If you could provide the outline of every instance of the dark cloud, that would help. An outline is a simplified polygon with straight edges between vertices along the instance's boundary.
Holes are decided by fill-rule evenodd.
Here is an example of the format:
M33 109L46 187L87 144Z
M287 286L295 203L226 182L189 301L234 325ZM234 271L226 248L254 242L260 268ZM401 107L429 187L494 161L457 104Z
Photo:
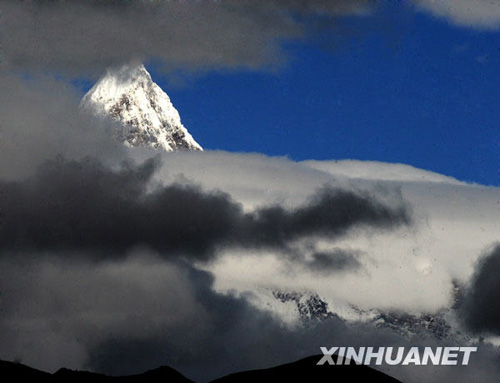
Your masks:
M463 302L460 307L465 323L472 331L479 332L488 332L500 335L500 307L498 303L500 300L500 245L497 245L494 249L481 259L477 266L470 286L463 298Z
M334 249L336 250L325 252L317 252L312 254L312 259L305 264L312 272L326 273L351 271L355 271L361 268L361 264L359 260L359 254L358 252L341 249Z
M282 248L287 242L309 236L319 236L329 238L333 238L343 235L355 225L365 225L380 228L387 228L410 223L409 213L406 206L389 207L384 205L369 195L365 194L360 194L350 191L325 187L317 192L311 199L309 203L294 210L287 210L280 206L272 206L259 209L249 215L247 230L241 235L248 236L247 242Z
M113 374L133 373L142 370L153 368L167 362L197 381L206 381L225 374L248 369L268 367L318 353L319 347L327 339L337 342L349 342L357 344L368 339L372 342L394 341L403 342L398 336L382 331L377 334L366 325L349 325L334 315L320 323L304 327L294 328L285 326L280 320L265 312L258 310L241 297L219 294L213 290L213 276L206 272L190 268L189 282L193 288L196 303L201 320L205 325L173 329L163 332L160 336L138 340L128 336L118 339L107 338L91 350L87 366L91 369ZM187 345L186 334L189 330L191 343Z
M105 68L136 60L158 59L168 69L195 70L226 69L258 69L274 67L284 61L286 55L283 42L304 38L319 25L321 30L328 26L329 41L339 43L347 32L340 26L339 18L346 15L358 15L370 13L380 2L365 0L277 0L262 1L240 0L176 1L162 0L155 1L77 0L69 1L61 0L1 0L0 5L0 57L7 67L24 70L40 69L73 74L89 73L100 74ZM417 9L423 9L462 25L484 28L497 28L499 24L499 7L488 0L474 1L458 0L451 5L429 0L414 0L410 2Z
M262 1L241 0L203 1L83 1L25 1L5 0L1 2L0 44L5 65L20 69L40 69L73 73L101 72L104 68L133 60L160 59L165 67L185 70L223 68L248 68L253 69L276 65L282 60L284 55L281 44L284 40L298 38L306 33L305 21L319 17L333 21L339 16L366 12L370 6L370 0L307 1L303 0L284 1L280 0Z
M284 327L270 315L256 309L243 299L228 295L222 295L211 290L214 280L211 274L191 268L186 282L193 288L198 316L203 324L196 326L177 326L155 336L136 340L133 336L116 339L106 338L90 352L91 357L88 362L88 367L94 370L115 374L133 373L160 365L167 360L181 370L194 374L196 379L214 377L221 371L228 372L234 369L243 368L244 364L265 363L265 358L280 359L278 349L290 343L291 330ZM187 340L185 334L189 331L191 333Z
M0 248L14 250L59 251L68 250L92 250L109 254L118 254L136 245L145 245L167 254L171 252L194 255L202 258L212 251L214 246L226 238L241 215L241 208L222 193L204 193L194 187L175 185L159 188L148 194L147 186L157 166L156 160L150 160L137 168L125 165L120 171L114 172L104 167L98 162L90 159L86 162L67 162L60 158L45 164L36 176L24 182L4 183L1 187L3 191L3 221Z
M363 324L347 324L335 316L321 322L303 327L288 327L277 318L252 306L245 298L217 293L214 289L214 277L209 273L180 262L166 262L136 254L126 259L103 264L91 264L58 259L48 262L41 260L22 265L0 260L0 289L2 293L0 325L0 357L15 355L23 362L39 368L56 370L62 366L80 369L84 368L115 375L137 373L163 365L170 365L197 381L204 381L239 370L267 367L318 353L320 346L334 344L358 345L402 341L399 337L384 330L374 330Z
M206 192L192 185L155 186L150 183L159 161L151 159L138 166L124 164L120 170L112 171L96 160L66 161L61 157L43 165L35 176L23 181L1 182L2 196L2 219L0 249L12 251L94 251L98 254L120 254L131 247L144 245L166 255L187 255L200 259L208 259L217 248L225 245L285 250L290 242L307 237L337 238L355 227L366 227L386 229L409 223L410 217L405 205L393 207L386 206L368 195L358 194L351 191L323 188L306 204L290 210L278 205L259 208L245 214L241 206L223 192ZM321 256L317 262L326 262Z

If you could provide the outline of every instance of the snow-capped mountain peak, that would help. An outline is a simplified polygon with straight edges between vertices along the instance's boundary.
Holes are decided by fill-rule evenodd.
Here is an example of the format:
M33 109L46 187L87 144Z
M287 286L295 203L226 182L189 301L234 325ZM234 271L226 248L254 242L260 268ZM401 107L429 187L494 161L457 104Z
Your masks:
M173 105L169 97L152 79L149 73L141 63L140 65L126 65L119 68L109 69L106 73L89 91L83 98L81 104L82 109L101 117L109 116L122 123L123 129L118 136L130 146L145 146L167 151L184 150L203 150L183 125L178 112Z

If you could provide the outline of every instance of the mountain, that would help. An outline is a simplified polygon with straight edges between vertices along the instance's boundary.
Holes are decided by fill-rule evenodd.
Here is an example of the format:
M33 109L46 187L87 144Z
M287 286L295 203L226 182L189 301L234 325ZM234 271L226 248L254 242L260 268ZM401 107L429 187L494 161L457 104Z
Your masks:
M83 371L74 371L67 369L61 369L52 375L54 378L54 382L70 382L74 383L101 382L126 383L194 383L172 368L165 366L163 366L158 368L141 374L117 377Z
M347 324L361 324L370 325L377 329L389 330L400 336L409 340L428 338L437 341L450 341L465 344L472 344L476 340L463 332L455 317L452 308L445 308L433 313L408 313L403 311L374 309L364 310L346 302L328 302L315 292L307 291L290 291L274 288L257 287L253 290L252 303L258 308L270 313L289 325L306 327L325 321L335 321ZM455 300L459 300L460 289L458 287L454 290Z
M321 358L320 356L311 356L298 361L266 369L246 371L233 374L214 380L210 383L236 383L259 382L351 382L382 383L401 383L400 381L381 372L364 365L348 364L350 365L324 365L318 366L317 363Z
M168 95L154 82L145 67L141 65L127 65L120 68L109 69L88 92L81 101L81 109L100 117L110 117L121 123L116 135L129 146L144 146L166 151L187 150L203 150L183 125L178 112L174 107Z
M40 383L51 382L53 378L51 374L37 370L19 363L9 362L0 360L0 379L3 381L8 381L9 378L12 381L16 380L21 381L27 380L27 381Z
M401 382L383 373L364 365L325 365L317 366L317 362L322 358L318 355L309 357L290 363L266 369L246 371L232 374L212 381L214 383L240 383L260 381L271 382L321 382L325 381L346 382L357 381L373 383L396 383ZM26 380L41 383L56 383L61 382L84 383L98 382L129 383L194 383L177 371L169 367L163 366L142 374L119 377L114 377L83 371L74 371L63 368L53 374L46 373L17 363L0 361L0 381L22 381Z
M293 291L273 290L272 293L274 298L275 298L280 302L285 304L291 302L297 312L299 320L305 325L326 319L333 318L340 318L336 314L329 310L328 304L315 293L304 293ZM279 314L279 310L275 311Z
M49 383L70 382L74 383L101 382L126 383L194 383L172 368L165 366L136 375L117 377L83 371L75 371L63 368L52 374L46 373L18 363L3 361L0 360L0 380L5 381L26 381L40 383Z

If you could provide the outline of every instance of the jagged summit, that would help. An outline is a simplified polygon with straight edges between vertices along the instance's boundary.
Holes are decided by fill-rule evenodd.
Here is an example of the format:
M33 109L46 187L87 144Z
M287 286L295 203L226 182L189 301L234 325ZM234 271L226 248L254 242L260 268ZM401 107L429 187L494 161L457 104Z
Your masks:
M127 144L131 146L145 146L167 151L184 150L203 150L183 125L178 112L172 104L168 95L156 84L152 80L151 76L143 65L126 65L122 67L108 70L104 76L96 83L82 99L81 107L85 110L99 116L110 116L123 124L123 129L118 136Z

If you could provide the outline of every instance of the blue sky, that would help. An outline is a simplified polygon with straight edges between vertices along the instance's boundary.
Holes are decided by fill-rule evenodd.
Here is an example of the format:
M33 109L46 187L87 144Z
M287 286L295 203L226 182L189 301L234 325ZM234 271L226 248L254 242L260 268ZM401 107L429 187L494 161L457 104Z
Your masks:
M341 23L348 36L341 41L326 29L304 41L287 45L288 60L281 68L265 71L219 71L191 76L185 75L180 83L170 80L153 66L149 65L153 78L170 96L186 126L205 149L244 152L259 152L274 156L287 156L295 160L316 159L357 159L403 163L453 176L458 179L499 186L500 133L498 128L500 79L498 68L500 61L500 32L456 26L427 14L414 12L407 7L388 7L367 17L349 17Z

